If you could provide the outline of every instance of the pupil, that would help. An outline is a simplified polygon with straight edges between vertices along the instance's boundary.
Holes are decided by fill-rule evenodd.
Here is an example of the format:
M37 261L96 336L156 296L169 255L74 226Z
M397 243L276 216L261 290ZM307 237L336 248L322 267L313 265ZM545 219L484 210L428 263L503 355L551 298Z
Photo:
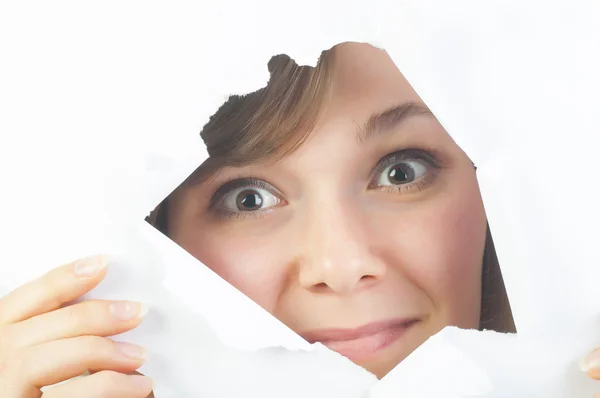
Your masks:
M261 207L262 202L262 198L259 194L250 191L246 191L241 193L238 197L237 203L238 209L243 210L254 210Z
M412 169L409 167L398 166L390 170L389 175L390 181L395 184L402 184L408 182L411 178L412 174Z

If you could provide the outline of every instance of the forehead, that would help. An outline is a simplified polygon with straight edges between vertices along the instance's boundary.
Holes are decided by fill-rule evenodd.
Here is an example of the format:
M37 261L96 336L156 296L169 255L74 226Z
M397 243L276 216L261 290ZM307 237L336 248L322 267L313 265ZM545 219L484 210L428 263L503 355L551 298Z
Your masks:
M398 131L400 124L383 123L390 128L383 128L388 133L372 140L375 143L367 146L361 144L360 132L364 131L369 120L399 106L411 104L422 104L424 109L427 108L386 52L367 44L347 43L334 48L335 56L330 95L323 107L314 129L310 131L306 142L292 154L280 159L276 164L281 167L314 172L331 170L337 164L342 166L349 156L354 158L360 153L368 154L373 152L373 148L388 149L393 144L397 146L401 140L406 143L413 143L417 140L424 145L434 139L440 142L440 136L442 132L434 118L424 115L412 117L408 116L404 123L408 126L399 134L391 134Z
M328 98L322 105L315 124L306 136L307 140L292 152L282 156L258 157L241 167L218 167L213 170L206 161L198 170L208 170L204 173L194 173L201 177L192 179L194 185L205 180L204 175L212 176L214 172L240 172L240 169L263 169L289 162L304 156L315 158L315 148L320 146L323 151L331 153L332 145L352 146L357 140L357 132L371 116L404 103L423 103L385 51L363 43L345 43L333 47L333 71L328 80ZM274 132L282 135L281 131Z
M334 47L334 67L330 82L329 98L324 104L314 128L309 134L309 139L293 156L309 155L320 147L322 151L331 151L331 145L341 145L355 147L358 140L358 132L363 129L368 120L372 117L400 105L412 103L425 105L404 77L388 54L383 50L364 43L345 43Z
M346 43L335 47L335 58L334 73L332 79L332 88L328 114L345 112L363 116L372 114L406 102L422 102L398 68L386 52L367 44L357 43Z

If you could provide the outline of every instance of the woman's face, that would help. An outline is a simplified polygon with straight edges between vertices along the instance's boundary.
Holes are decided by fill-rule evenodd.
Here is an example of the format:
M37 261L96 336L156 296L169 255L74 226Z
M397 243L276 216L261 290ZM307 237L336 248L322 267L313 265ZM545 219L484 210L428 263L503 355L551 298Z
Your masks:
M481 296L481 268L487 223L472 163L431 114L385 52L363 44L346 44L337 48L332 93L328 106L305 144L297 151L276 164L267 163L220 170L216 177L196 186L179 188L169 201L169 237L308 341L320 341L381 378L427 339L447 325L469 328L478 328Z

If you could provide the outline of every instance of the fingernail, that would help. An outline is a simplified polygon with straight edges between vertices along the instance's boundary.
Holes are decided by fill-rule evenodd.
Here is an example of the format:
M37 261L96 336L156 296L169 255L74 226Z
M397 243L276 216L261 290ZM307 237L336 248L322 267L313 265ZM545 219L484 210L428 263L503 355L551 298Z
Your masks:
M115 344L120 353L124 355L129 358L139 360L145 360L147 356L146 350L142 347L134 344L123 342L115 342Z
M80 277L91 277L95 275L100 271L107 266L106 259L102 256L94 256L82 259L75 262L73 269L75 274Z
M123 301L115 302L110 304L110 311L112 315L115 319L123 321L127 321L143 317L148 313L148 307L140 302Z
M579 363L581 370L587 373L600 372L600 350L594 350L585 358Z
M141 389L139 390L151 391L153 387L153 381L149 377L141 375L130 375L129 378L137 388Z

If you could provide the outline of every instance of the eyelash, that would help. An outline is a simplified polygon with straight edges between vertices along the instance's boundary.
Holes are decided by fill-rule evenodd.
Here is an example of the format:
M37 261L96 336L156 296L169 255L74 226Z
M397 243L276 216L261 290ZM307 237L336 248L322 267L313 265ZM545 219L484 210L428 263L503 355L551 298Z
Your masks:
M258 218L273 210L270 208L244 212L234 212L224 208L220 208L219 206L226 196L232 191L247 188L259 188L268 191L275 196L282 202L286 202L283 198L283 194L273 186L265 181L251 176L238 176L237 178L232 178L221 186L215 193L211 199L209 206L209 211L210 211L220 218L245 219L249 217Z
M427 174L422 178L406 184L386 186L379 186L369 185L370 189L376 189L386 193L390 193L400 194L409 192L413 190L420 192L427 188L432 181L437 177L439 172L444 166L440 160L440 156L436 155L436 151L412 148L395 152L381 159L378 163L370 177L370 182L376 176L384 172L386 168L398 164L403 161L418 160L426 163L429 168Z
M379 160L376 166L370 176L369 181L381 173L388 167L399 163L403 161L416 160L425 162L428 167L427 173L423 178L402 185L380 186L375 186L369 183L369 189L391 194L403 194L414 190L421 192L429 186L437 176L440 170L444 167L435 151L429 150L410 148L394 152ZM285 201L281 192L273 186L265 181L252 176L239 176L229 180L220 187L215 193L211 199L209 206L209 211L219 218L226 219L237 219L258 218L274 210L269 208L240 212L235 212L220 206L227 195L233 191L248 188L258 188L268 191L280 201L278 205Z

